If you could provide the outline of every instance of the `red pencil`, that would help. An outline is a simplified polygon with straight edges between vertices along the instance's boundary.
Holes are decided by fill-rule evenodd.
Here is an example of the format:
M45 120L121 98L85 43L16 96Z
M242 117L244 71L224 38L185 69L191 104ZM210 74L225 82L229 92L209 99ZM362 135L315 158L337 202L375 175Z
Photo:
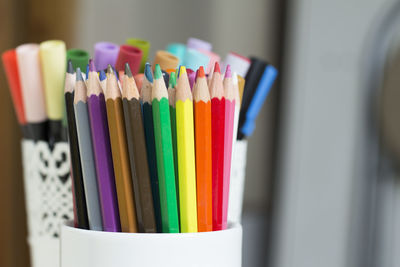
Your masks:
M212 214L213 220L213 230L220 230L224 229L223 218L223 203L224 187L223 183L224 167L224 151L225 107L224 91L219 64L216 62L210 85L212 128L212 187L213 185L212 200L213 210Z

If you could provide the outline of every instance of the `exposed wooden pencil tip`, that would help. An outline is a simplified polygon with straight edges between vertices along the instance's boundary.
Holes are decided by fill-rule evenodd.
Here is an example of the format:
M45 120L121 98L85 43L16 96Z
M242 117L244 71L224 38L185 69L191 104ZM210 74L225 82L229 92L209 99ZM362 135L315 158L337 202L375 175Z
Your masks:
M76 70L76 81L83 81L83 77L81 71L82 70L78 67Z
M103 69L102 71L101 69L99 77L100 81L102 81L106 79L106 75Z
M205 77L205 74L203 66L199 66L201 67L198 69L197 77L201 78Z
M125 76L126 74L129 78L133 77L130 67L128 63L126 63L125 66Z
M226 78L231 78L232 77L231 68L229 64L226 66L225 77Z
M68 60L67 71L69 74L73 74L74 73L73 64L72 66L72 61L70 60Z
M108 63L107 72L109 74L113 74L114 72L112 66L109 64Z
M234 72L232 76L233 80L232 78L233 84L238 84L238 76L236 72Z
M89 72L95 72L96 70L94 63L94 62L91 58L89 61Z
M174 88L176 85L176 74L175 72L171 72L170 74L169 81L169 88Z
M179 71L179 76L183 74L186 74L186 67L181 65Z
M147 80L152 83L153 81L153 77L150 64L148 63L146 63L144 73Z
M214 68L214 72L216 72L221 73L220 68L220 66L218 62L216 62Z

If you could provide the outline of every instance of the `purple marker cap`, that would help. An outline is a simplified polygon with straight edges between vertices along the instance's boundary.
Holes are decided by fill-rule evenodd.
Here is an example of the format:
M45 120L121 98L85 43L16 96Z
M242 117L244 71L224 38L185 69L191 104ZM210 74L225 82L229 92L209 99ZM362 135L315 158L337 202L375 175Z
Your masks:
M95 66L97 70L103 70L107 68L108 64L109 64L114 67L118 56L119 50L119 46L116 44L108 42L99 42L95 44L94 49L95 51L94 56L94 60Z
M187 44L187 48L196 49L201 49L207 51L212 51L212 47L211 43L209 43L205 41L195 38L192 38L192 37L188 39Z

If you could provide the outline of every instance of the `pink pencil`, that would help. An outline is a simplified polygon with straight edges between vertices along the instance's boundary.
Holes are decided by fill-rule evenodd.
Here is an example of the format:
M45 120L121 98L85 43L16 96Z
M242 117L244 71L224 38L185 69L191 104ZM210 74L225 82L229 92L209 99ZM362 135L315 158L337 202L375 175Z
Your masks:
M229 189L231 170L232 149L233 131L234 125L235 103L235 94L230 65L227 65L224 79L223 83L224 87L225 107L225 116L224 139L224 152L223 183L223 195L222 228L225 229L227 228L227 218L229 198Z

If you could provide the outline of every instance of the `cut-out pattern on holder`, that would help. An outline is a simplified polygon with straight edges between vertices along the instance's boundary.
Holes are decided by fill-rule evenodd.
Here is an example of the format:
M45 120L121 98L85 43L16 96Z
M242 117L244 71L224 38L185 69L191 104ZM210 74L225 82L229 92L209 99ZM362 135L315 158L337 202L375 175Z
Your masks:
M71 185L69 151L68 143L64 142L56 143L52 151L47 143L42 141L35 142L28 140L22 141L25 195L28 223L29 239L33 239L40 237L58 238L60 225L63 221L73 220L73 203Z

